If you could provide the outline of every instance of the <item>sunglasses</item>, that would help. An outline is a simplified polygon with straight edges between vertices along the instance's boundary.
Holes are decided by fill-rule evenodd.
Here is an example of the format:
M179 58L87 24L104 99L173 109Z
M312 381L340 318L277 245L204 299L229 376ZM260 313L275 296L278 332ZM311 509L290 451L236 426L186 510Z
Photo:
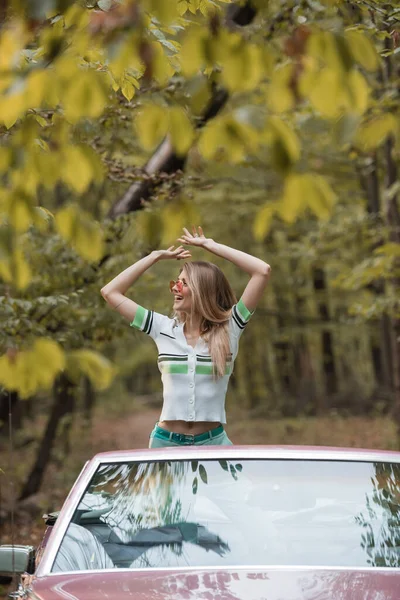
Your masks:
M174 286L178 292L179 293L181 294L183 290L183 282L180 280L171 280L169 283L169 288L172 293L173 291Z

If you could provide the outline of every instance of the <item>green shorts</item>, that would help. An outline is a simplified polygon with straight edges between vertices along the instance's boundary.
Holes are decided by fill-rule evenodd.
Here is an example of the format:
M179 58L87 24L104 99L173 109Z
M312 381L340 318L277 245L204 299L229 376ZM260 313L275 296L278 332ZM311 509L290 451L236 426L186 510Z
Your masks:
M216 428L199 435L185 434L170 432L160 427L156 424L150 436L149 448L155 448L194 445L232 445L232 443L228 437L222 425Z

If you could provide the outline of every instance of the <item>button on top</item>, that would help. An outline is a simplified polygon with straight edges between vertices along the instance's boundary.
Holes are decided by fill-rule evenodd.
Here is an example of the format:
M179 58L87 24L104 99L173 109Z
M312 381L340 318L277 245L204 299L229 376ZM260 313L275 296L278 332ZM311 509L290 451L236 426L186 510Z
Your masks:
M192 398L190 398L189 403L193 404L194 403L194 399Z
M192 382L188 385L192 388L194 387L194 383Z

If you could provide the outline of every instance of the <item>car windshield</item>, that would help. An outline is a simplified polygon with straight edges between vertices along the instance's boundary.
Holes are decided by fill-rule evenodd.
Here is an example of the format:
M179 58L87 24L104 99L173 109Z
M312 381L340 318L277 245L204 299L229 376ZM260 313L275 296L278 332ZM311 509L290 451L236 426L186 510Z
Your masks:
M302 460L213 460L185 460L102 464L94 475L75 512L60 546L53 567L53 572L100 569L129 568L164 568L245 565L288 565L374 567L400 567L400 465L387 463Z

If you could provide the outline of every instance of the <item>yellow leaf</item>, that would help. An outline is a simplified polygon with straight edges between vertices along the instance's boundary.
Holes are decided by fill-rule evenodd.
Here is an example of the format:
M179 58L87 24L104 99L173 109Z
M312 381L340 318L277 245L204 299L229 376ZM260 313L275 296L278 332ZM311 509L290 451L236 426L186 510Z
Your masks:
M135 93L135 89L132 83L126 80L122 83L121 89L122 93L129 102L133 97Z
M372 119L360 125L355 137L355 145L362 150L367 152L381 145L388 136L396 132L398 125L397 121L394 115L387 113L389 114L382 115Z
M221 117L217 117L208 123L201 133L198 146L200 153L208 160L223 156L227 160L233 163L237 163L243 160L247 154L254 152L258 146L259 140L257 132L250 126L240 120L239 115L234 113L225 115Z
M378 54L372 41L365 34L360 31L354 30L349 30L345 32L345 38L347 41L351 52L355 61L357 62L368 71L375 71L378 69L380 60Z
M262 241L268 233L270 229L274 215L276 214L278 207L276 202L272 202L263 206L259 211L256 216L253 226L253 230L254 236L257 241Z
M190 77L196 74L205 66L211 66L214 64L215 56L213 52L213 45L210 43L207 30L194 26L187 30L184 38L180 54L180 61L182 72L186 77Z
M18 391L22 398L27 398L31 396L41 389L47 389L51 387L57 374L64 368L65 361L63 352L60 346L54 341L44 338L37 338L34 343L32 348L27 350L7 354L0 357L0 382L6 389Z
M7 171L10 167L12 163L13 157L13 150L9 147L2 146L1 148L0 146L0 172L3 173Z
M147 150L152 150L157 145L158 145L165 136L168 128L168 115L166 109L158 105L145 105L140 111L135 121L136 130L140 141L143 147Z
M177 0L146 0L145 5L148 11L154 14L161 23L165 24L169 23L175 19L178 15Z
M309 36L306 46L306 51L308 55L316 59L316 61L324 63L328 67L339 74L350 70L353 65L352 57L344 38L340 35L327 31L319 31Z
M165 53L162 45L158 42L151 43L152 53L152 60L151 64L152 68L152 73L153 77L163 85L165 85L175 72L171 62L168 59Z
M56 225L59 233L83 258L89 261L98 261L102 257L103 251L103 234L101 229L97 223L93 221L92 216L73 205L69 205L56 214L55 219Z
M9 222L18 233L26 231L33 221L33 205L30 199L25 194L19 193L17 189L15 192L8 197L8 201L4 208L8 216Z
M192 114L197 115L202 114L210 99L211 95L209 83L207 79L202 75L199 76L188 81L186 88Z
M370 89L363 75L357 70L353 69L349 74L347 80L347 90L346 90L348 98L346 104L347 110L361 115L365 112L368 106L369 96Z
M267 104L271 111L279 113L285 112L293 108L295 102L293 94L290 88L290 83L293 73L293 65L285 65L285 66L276 70L272 75L271 82L267 88Z
M38 372L40 387L46 388L50 388L57 374L64 369L65 363L65 355L60 345L56 342L52 340L44 338L37 338L34 343L32 350L31 349L33 361L35 368Z
M168 114L169 118L169 132L172 145L178 155L185 155L192 145L194 138L194 131L191 123L188 117L182 108L178 107L174 107L170 109Z
M163 235L162 236L161 245L168 246L175 243L177 237L181 235L182 228L187 226L188 222L190 224L199 222L199 215L193 203L187 200L181 198L168 203L162 211L161 215Z
M248 90L254 89L259 83L263 75L262 52L260 48L245 41L240 34L220 35L218 42L218 48L219 54L218 61L222 67L222 79L229 91Z
M20 117L25 113L26 105L25 91L18 86L18 90L10 92L1 96L0 99L0 121L9 129L13 126Z
M17 248L11 258L12 279L13 283L18 290L22 290L26 288L30 282L32 277L31 270L29 266L24 257L23 253L21 249Z
M151 248L160 246L163 229L163 222L159 212L152 210L141 210L136 219L140 235Z
M20 53L24 45L26 36L21 26L14 27L10 26L8 29L4 29L0 37L0 71L5 72L17 66L20 59Z
M309 189L307 175L293 173L288 176L285 181L284 190L282 201L279 211L282 219L288 223L293 223L304 211L307 206Z
M177 8L179 16L183 16L185 14L188 9L189 3L188 4L187 0L180 0L178 3Z
M81 146L74 146L70 145L63 148L63 160L60 166L61 176L64 182L77 192L81 194L87 190L93 178L93 172L92 165L85 152Z
M323 219L327 218L331 215L332 208L337 199L335 194L325 179L321 175L305 174L291 174L286 178L280 213L281 217L288 223L293 223L308 208L312 210L318 218Z
M300 158L300 142L295 132L283 121L277 117L273 116L268 119L267 124L267 129L270 136L272 134L274 145L273 152L278 152L283 151L284 157L279 157L284 164L278 162L277 166L281 166L283 169L291 166Z
M337 197L325 178L319 175L311 175L306 175L309 179L309 186L308 203L309 207L316 215L320 219L327 219L331 215L332 209L337 200Z
M323 117L338 117L341 113L341 105L340 100L343 95L343 85L344 81L340 73L340 72L326 68L324 68L314 80L313 88L309 90L308 97L315 110L317 110Z
M69 81L69 85L63 95L63 101L66 119L72 123L76 123L81 117L94 118L99 117L103 111L108 99L107 90L104 80L100 74L89 70L85 72L82 70L78 76Z
M26 92L27 103L30 108L39 108L43 102L48 93L48 87L53 85L50 79L50 71L42 69L44 70L35 70L30 73L27 79Z
M106 357L94 351L82 349L83 350L77 350L69 353L68 358L67 371L71 369L74 371L78 368L80 372L88 377L93 385L98 390L103 390L109 387L116 374L116 369Z

